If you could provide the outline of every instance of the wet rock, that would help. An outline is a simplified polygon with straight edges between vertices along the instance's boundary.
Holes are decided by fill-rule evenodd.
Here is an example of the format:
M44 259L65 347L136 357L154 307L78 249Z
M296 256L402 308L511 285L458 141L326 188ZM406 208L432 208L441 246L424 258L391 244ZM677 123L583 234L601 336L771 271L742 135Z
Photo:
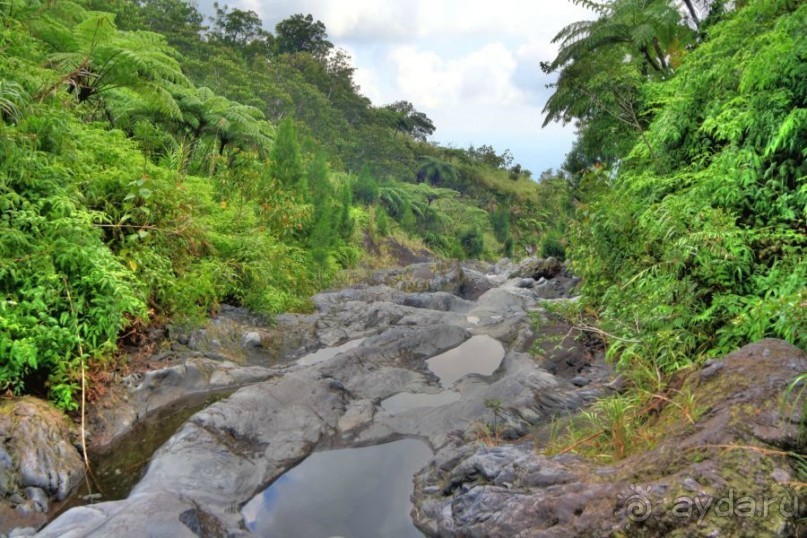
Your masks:
M508 279L500 285L483 272L489 268L451 263L428 263L374 274L366 284L314 296L315 314L277 316L277 327L267 327L239 310L225 309L194 336L194 358L176 342L174 362L163 369L127 379L128 409L154 409L167 404L175 395L241 383L252 383L191 417L154 456L145 475L127 499L70 510L45 529L41 536L174 535L246 536L238 507L317 447L350 444L372 444L407 436L421 437L436 447L464 444L435 467L445 475L476 453L475 423L495 420L501 436L513 440L528 434L533 425L580 408L603 392L597 380L583 391L549 372L525 351L535 338L527 312L540 310L535 293ZM445 405L396 413L374 412L383 398L402 392L438 393L443 389L425 361L466 341L473 335L489 335L511 349L491 376L467 375L456 384L459 399ZM525 463L533 453L492 450L456 474L457 491L468 492L480 486L510 491L547 484L564 485L572 470L547 461L528 472L507 459L512 456ZM358 347L346 348L321 362L293 361L305 354L360 338L364 339ZM115 425L137 420L135 414L112 416ZM429 496L444 488L443 482L423 485ZM485 401L500 400L502 404L495 418ZM274 368L244 366L246 364L275 364ZM484 492L476 500L493 505Z
M249 386L196 414L155 454L145 475L126 500L102 503L78 510L71 510L52 523L38 535L45 537L80 536L192 536L197 523L213 530L211 535L245 536L237 507L252 495L307 455L324 435L334 433L346 406L346 394L340 385L306 372L289 374L279 379Z

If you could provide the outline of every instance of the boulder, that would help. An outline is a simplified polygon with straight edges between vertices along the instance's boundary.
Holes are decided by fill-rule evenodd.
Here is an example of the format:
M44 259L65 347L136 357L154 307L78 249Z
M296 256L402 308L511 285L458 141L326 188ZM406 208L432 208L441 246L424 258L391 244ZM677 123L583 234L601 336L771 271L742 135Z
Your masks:
M64 414L46 402L30 397L0 402L0 533L8 532L15 526L26 523L38 525L44 521L43 513L48 511L51 501L63 501L84 476L85 468L79 453L71 442L70 423Z
M509 278L532 278L536 280L543 278L549 280L561 274L563 267L560 261L553 257L547 258L529 258L523 261L509 274Z

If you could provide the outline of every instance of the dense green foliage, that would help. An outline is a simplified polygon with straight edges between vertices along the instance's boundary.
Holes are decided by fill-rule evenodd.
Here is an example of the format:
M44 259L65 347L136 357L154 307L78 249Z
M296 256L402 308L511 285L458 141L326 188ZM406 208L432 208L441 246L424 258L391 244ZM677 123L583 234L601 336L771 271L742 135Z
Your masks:
M535 210L542 207L542 187L528 179L528 174L492 151L446 149L424 141L436 129L429 118L404 101L377 108L358 91L348 57L329 43L324 25L310 16L296 15L278 24L275 34L265 30L256 14L219 5L209 27L193 5L183 0L0 0L0 333L0 390L47 394L63 408L72 408L83 369L110 367L120 338L135 335L153 323L196 323L216 311L220 302L239 304L266 315L309 308L309 295L335 281L343 268L383 263L385 241L429 246L437 255L495 257L517 245L537 245L545 228ZM512 217L494 230L488 210L509 206Z
M780 337L807 349L807 78L807 5L789 0L752 0L729 12L718 2L698 29L686 24L671 1L614 0L601 7L598 21L570 27L560 34L561 53L548 70L560 70L559 82L547 108L551 118L578 121L580 138L566 165L574 175L580 210L570 249L576 272L584 277L586 302L598 310L604 330L613 336L609 353L634 370L671 372L701 358L718 355L763 337ZM625 16L634 21L630 34L623 33Z

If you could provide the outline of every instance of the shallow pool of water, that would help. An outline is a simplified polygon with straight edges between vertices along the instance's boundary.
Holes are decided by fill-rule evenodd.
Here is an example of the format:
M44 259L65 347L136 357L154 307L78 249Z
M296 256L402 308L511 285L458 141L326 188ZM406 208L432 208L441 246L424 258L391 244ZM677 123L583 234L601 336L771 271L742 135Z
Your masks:
M314 453L297 466L283 475L268 488L245 505L241 512L247 527L258 536L277 538L295 537L322 538L341 536L352 538L370 538L385 537L418 538L423 536L413 525L410 513L413 507L410 498L413 488L413 475L431 458L432 452L424 442L412 439L368 447L340 449Z
M457 401L461 396L458 392L447 390L436 394L431 394L404 392L399 393L384 400L381 403L382 408L391 413L397 413L406 411L411 409L436 407Z
M61 504L54 507L53 518L70 508L98 501L111 501L125 498L144 473L147 465L155 451L161 446L196 412L228 396L233 390L221 391L223 392L204 395L192 395L176 403L164 407L135 423L131 431L112 443L102 452L96 452L89 455L91 473L89 479L81 483L73 493Z
M427 365L438 377L443 387L450 387L459 379L468 374L474 373L484 375L490 375L498 368L505 354L505 350L499 341L487 335L476 335L459 346L427 360Z
M366 339L360 338L346 342L340 346L323 348L311 354L304 356L297 361L298 364L306 366L320 363L330 359L343 352L356 348Z

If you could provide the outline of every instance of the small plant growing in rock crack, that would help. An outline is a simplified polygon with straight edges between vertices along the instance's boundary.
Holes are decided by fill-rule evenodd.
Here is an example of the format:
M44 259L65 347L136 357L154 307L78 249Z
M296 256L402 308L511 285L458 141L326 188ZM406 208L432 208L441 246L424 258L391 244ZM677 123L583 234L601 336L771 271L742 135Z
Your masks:
M502 405L502 401L498 399L486 399L484 403L485 407L491 410L494 418L492 422L484 421L474 421L474 433L477 439L481 441L488 446L498 446L501 441L501 433L502 425L501 421Z
M491 410L494 416L493 423L493 429L498 430L499 426L499 422L501 418L502 408L502 401L499 399L486 399L484 402L485 407Z
M474 421L473 426L473 433L477 440L490 447L499 445L501 441L500 433L492 424L485 421Z

